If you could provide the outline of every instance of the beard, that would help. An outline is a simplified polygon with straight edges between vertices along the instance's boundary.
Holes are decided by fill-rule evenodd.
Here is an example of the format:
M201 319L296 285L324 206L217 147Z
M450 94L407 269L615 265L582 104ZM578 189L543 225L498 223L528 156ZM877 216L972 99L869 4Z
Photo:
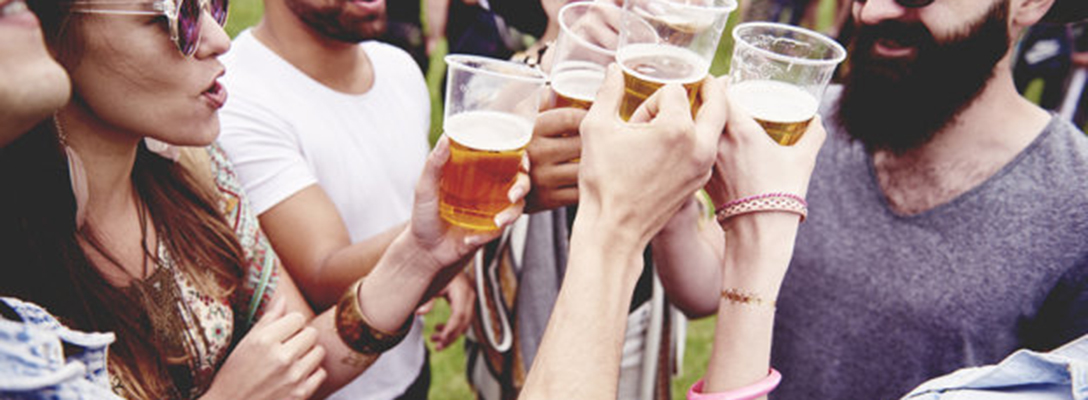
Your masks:
M957 114L974 101L994 72L994 65L1004 57L1010 48L1008 21L1008 0L999 2L982 18L944 40L939 41L920 23L889 21L874 26L859 26L853 45L852 68L845 82L836 118L852 138L864 144L868 151L883 150L901 154L924 145L938 132L953 122ZM914 46L917 50L914 56L906 59L889 59L874 55L874 45L881 39L892 41L902 46Z
M348 1L338 1L330 6L315 6L304 0L287 0L286 3L289 9L302 21L309 27L324 36L345 43L359 43L366 40L375 39L383 35L387 27L387 16L384 6L379 13L363 16L350 15L346 9Z

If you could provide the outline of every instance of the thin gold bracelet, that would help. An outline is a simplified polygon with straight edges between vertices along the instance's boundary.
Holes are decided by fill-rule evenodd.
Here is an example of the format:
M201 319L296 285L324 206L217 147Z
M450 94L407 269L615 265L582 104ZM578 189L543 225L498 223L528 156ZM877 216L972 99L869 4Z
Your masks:
M730 303L757 306L767 306L771 308L776 308L776 301L772 300L765 300L757 294L749 292L745 292L737 289L730 288L728 289L724 289L721 294L722 298L730 302Z

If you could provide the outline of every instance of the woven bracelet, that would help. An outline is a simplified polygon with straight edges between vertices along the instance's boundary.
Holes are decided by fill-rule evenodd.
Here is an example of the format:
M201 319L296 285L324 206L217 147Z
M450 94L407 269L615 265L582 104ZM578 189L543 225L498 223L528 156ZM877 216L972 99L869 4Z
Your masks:
M807 218L807 203L802 197L795 194L787 193L769 193L760 195L752 196L728 202L716 211L716 216L719 223L723 223L727 220L737 216L755 212L776 211L793 213L799 215L802 223Z
M381 331L372 327L359 307L358 290L362 283L361 278L356 284L352 285L342 297L337 306L335 322L339 337L347 346L359 353L369 355L376 355L384 352L394 347L404 339L412 325L413 318L409 317L397 332L389 333Z

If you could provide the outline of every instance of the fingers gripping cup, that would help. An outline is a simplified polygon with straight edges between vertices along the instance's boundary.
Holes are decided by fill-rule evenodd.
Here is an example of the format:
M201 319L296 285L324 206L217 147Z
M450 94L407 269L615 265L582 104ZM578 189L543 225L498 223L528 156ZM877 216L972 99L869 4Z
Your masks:
M508 194L517 177L526 147L531 138L541 90L546 80L542 72L521 64L475 56L451 55L444 58L448 66L448 75L443 128L445 136L450 140L450 158L443 167L439 195L441 217L450 223L467 229L485 231L498 229L493 218L511 204Z
M736 0L625 0L621 23L620 38L616 58L623 70L625 83L625 94L622 100L620 114L624 120L628 120L641 103L664 84L677 83L683 85L694 109L702 81L707 75L729 15L737 6Z
M556 94L556 108L569 107L589 109L605 76L607 65L615 61L615 50L618 39L618 25L621 9L617 6L604 2L574 2L563 6L558 13L560 31L554 47L555 54L550 73L551 88Z
M779 144L792 145L799 140L816 114L822 96L836 68L846 57L846 50L835 41L821 34L805 29L783 24L755 22L738 25L733 32L735 43L730 69L730 95L734 103L743 108L762 125L769 135Z

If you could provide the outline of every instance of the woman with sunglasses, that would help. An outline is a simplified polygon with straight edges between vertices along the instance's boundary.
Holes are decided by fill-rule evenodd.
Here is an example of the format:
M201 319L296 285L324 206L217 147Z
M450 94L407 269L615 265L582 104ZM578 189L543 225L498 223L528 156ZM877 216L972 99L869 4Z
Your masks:
M380 354L403 337L402 327L422 300L430 297L459 271L451 266L492 235L451 230L437 217L437 177L449 151L442 140L429 159L417 190L413 219L387 251L372 273L345 293L338 306L314 316L264 238L221 152L214 148L164 152L162 143L178 146L208 146L220 130L216 113L227 94L217 82L224 69L215 59L230 47L221 25L227 17L225 0L30 0L29 5L38 14L50 49L71 77L72 100L0 153L0 184L6 189L0 201L0 248L5 264L22 266L0 271L0 293L40 303L77 330L114 331L118 339L108 354L115 392L129 399L191 398L270 399L319 397L363 372ZM506 216L520 215L520 198L515 198ZM524 176L512 191L529 192ZM263 311L264 315L251 327L247 324Z

